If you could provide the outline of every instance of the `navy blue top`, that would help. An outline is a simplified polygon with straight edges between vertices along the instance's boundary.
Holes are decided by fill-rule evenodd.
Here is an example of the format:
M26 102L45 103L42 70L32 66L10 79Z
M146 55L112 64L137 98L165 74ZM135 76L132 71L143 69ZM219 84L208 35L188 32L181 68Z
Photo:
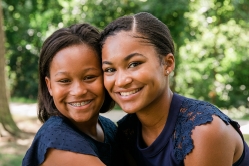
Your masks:
M101 125L104 132L104 142L99 142L93 139L87 135L80 131L66 118L61 117L57 116L52 116L45 122L36 134L34 139L31 145L23 159L22 166L37 166L44 162L46 153L48 148L52 148L61 150L70 151L77 153L86 154L96 156L104 163L109 166L113 166L116 165L116 161L118 153L117 152L117 147L115 141L115 137L117 128L115 124L111 120L106 118L102 116L99 116L99 121Z
M154 142L150 146L146 146L143 141L141 134L141 124L137 118L136 114L131 114L127 115L121 119L118 123L118 139L123 149L127 151L126 155L129 157L133 157L138 165L149 166L184 166L184 159L188 153L190 153L194 147L193 145L193 141L191 137L191 133L195 126L197 126L211 122L213 120L212 116L215 115L224 121L227 125L230 124L236 129L243 139L242 133L240 132L238 122L232 121L229 117L222 113L219 109L207 102L191 99L186 98L174 93L170 107L168 118L163 130ZM241 157L233 166L249 166L249 149L247 145L244 140L244 151ZM127 163L128 166L133 164Z

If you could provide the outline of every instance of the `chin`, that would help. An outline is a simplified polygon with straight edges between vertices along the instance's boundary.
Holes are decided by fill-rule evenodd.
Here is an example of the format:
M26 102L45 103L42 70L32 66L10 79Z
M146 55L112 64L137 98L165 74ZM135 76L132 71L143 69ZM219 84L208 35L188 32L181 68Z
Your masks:
M138 112L134 109L129 109L121 107L124 112L128 114L132 114Z

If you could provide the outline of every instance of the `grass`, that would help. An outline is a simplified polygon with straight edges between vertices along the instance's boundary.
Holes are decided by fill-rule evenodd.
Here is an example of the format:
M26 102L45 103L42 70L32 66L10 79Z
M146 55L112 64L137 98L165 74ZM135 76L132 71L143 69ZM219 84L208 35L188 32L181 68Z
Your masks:
M3 166L20 166L22 162L23 157L24 155L8 154L6 154L0 153L0 165Z

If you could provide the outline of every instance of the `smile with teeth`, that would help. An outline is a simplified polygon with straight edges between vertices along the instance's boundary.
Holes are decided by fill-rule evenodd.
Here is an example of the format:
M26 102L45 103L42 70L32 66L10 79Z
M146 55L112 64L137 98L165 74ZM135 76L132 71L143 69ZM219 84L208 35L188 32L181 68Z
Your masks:
M81 102L72 103L68 103L71 105L75 107L78 107L83 106L91 102L91 100L87 101Z
M138 89L136 89L132 91L128 92L120 92L120 95L123 96L128 96L136 93L142 89L140 88Z

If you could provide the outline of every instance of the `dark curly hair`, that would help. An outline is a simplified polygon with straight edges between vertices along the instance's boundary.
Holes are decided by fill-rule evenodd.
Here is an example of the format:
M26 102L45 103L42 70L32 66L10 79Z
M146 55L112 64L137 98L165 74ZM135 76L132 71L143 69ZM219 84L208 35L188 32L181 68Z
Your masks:
M82 23L84 24L79 24L73 25L67 28L62 28L55 31L52 35L47 38L43 44L40 54L39 63L39 77L38 100L38 118L41 122L45 122L49 117L54 116L62 115L57 109L54 103L53 99L50 95L45 81L45 77L49 77L49 71L51 62L56 53L61 50L67 47L84 43L96 51L101 63L101 52L99 43L100 35L99 31L94 27L86 23ZM105 89L105 100L100 110L100 113L104 113L113 108L115 103L109 95Z
M135 37L144 39L144 41L153 45L158 54L162 56L166 56L167 54L172 53L174 56L174 43L168 27L157 18L151 14L146 12L142 12L134 15L126 16L121 17L112 22L108 25L105 28L101 33L100 43L102 48L106 39L110 36L115 34L121 31L131 31L136 32L133 34L137 33L137 35L132 36Z

